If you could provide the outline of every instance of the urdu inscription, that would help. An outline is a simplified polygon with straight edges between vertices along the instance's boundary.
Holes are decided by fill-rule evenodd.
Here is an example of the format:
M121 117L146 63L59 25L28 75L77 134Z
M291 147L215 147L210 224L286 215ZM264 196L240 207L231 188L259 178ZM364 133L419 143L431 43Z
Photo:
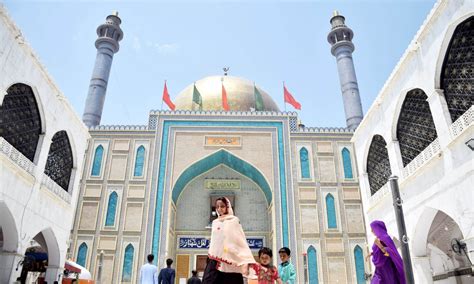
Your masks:
M205 146L241 146L241 137L235 136L206 136L205 139Z
M210 240L206 238L200 237L180 237L179 240L179 248L182 249L207 249L209 248ZM259 249L263 247L264 245L264 239L262 238L247 238L247 242L249 246L250 249Z
M208 189L212 189L237 190L241 188L241 182L240 180L220 179L206 179L205 182L205 188Z

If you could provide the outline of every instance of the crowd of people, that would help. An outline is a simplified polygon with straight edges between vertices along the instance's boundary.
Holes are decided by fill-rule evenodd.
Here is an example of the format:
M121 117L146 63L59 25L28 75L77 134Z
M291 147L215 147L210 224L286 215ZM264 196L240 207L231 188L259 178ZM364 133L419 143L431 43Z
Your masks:
M277 268L272 264L273 253L271 249L267 247L261 248L258 253L258 261L256 261L249 247L239 219L235 216L229 199L221 197L216 200L215 205L218 217L213 222L207 264L201 281L196 271L192 270L192 277L188 279L187 284L243 284L245 278L247 283L270 284L297 284L296 271L290 260L291 254L290 248L284 247L279 250L280 263ZM374 275L371 281L372 284L406 284L402 259L392 239L388 234L385 224L381 221L375 221L371 223L372 231L376 238L372 247L372 252L366 257L371 257L375 267ZM148 263L142 266L140 273L140 284L175 284L175 271L172 267L173 259L166 259L167 267L158 272L157 266L153 265L154 255L148 255Z

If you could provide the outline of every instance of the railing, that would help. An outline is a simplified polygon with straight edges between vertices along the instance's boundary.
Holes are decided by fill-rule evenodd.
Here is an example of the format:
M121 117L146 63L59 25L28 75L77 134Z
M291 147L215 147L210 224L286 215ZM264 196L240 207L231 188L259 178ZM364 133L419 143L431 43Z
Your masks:
M34 163L33 163L21 153L7 141L2 137L0 137L0 152L2 153L9 158L12 162L16 164L30 174L34 176L35 167L36 167Z
M441 151L440 143L439 142L439 138L437 138L429 145L417 156L406 166L403 168L402 173L403 178L406 178L411 175L418 169L422 166L437 154Z
M370 206L368 207L372 207L386 196L390 191L389 183L387 180L387 183L380 188L376 193L371 196L370 196L369 200Z
M71 200L71 195L61 187L47 175L43 173L42 176L41 185L60 198L70 204Z
M2 137L0 137L0 152L6 156L14 163L23 169L28 173L34 177L35 173L36 165L33 163ZM71 195L67 192L55 182L43 173L42 176L41 185L42 185L57 196L68 203L72 202L71 201Z
M474 106L472 106L461 116L450 126L450 131L452 136L452 140L458 136L473 123L474 119Z

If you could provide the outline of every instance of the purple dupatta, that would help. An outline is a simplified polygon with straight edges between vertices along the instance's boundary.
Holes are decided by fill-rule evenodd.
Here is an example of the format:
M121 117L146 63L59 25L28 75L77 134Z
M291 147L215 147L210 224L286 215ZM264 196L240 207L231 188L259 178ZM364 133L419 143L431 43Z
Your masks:
M404 271L404 267L402 259L391 237L388 235L386 227L383 221L373 221L370 225L376 237L380 240L389 256L385 256L378 246L374 243L372 247L373 252L372 261L376 268L374 277L372 283L376 284L380 283L387 284L405 284L406 282Z

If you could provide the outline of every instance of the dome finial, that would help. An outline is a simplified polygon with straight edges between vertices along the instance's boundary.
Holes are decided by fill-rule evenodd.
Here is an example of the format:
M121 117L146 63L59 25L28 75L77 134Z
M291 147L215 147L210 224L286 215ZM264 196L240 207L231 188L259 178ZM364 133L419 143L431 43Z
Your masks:
M229 69L230 71L230 67L225 67L223 68L224 74L224 76L227 76L228 74Z

